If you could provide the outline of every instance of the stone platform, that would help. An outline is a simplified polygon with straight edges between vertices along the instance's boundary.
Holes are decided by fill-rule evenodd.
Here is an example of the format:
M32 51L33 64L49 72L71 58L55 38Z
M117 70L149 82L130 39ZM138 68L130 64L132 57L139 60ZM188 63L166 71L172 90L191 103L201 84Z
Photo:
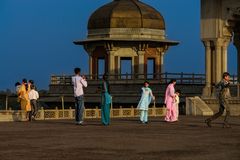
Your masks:
M136 160L239 160L240 154L240 119L235 117L231 117L232 129L221 128L222 118L214 122L212 128L207 128L203 122L205 118L201 117L182 116L178 123L174 123L170 124L163 122L163 118L150 118L150 123L146 125L139 124L136 118L113 119L110 126L105 127L101 125L99 119L91 120L87 120L84 126L76 126L72 120L44 121L37 121L32 123L26 122L16 122L0 123L0 159L3 160L72 160Z
M201 98L197 96L193 97L187 97L186 100L186 115L210 116L219 111L219 103L217 99L215 98ZM229 104L230 112L231 116L240 116L240 98L238 97L233 97L229 100Z

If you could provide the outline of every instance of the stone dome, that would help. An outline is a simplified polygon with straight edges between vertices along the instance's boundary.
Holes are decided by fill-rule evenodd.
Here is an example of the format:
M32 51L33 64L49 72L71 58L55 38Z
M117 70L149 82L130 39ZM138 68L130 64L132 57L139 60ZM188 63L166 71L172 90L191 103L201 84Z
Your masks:
M152 7L138 0L114 0L114 1L107 4L101 7L94 12L91 16L88 23L88 29L91 30L99 29L114 28L141 28L152 29L165 30L165 24L163 16L155 9Z

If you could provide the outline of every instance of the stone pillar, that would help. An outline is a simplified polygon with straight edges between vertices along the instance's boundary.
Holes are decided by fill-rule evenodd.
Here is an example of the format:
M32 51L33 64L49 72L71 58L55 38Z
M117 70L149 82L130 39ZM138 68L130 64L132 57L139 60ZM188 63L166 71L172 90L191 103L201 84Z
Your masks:
M89 79L93 79L96 78L95 75L97 72L97 66L96 62L97 64L96 56L94 56L94 52L96 48L96 46L92 46L84 45L84 49L85 49L89 56Z
M229 71L228 70L227 66L228 64L228 48L230 41L231 40L225 40L223 44L222 51L222 73Z
M131 79L135 78L134 77L135 69L134 65L135 66L134 56L132 56L131 59Z
M145 51L138 51L138 55L139 61L137 62L139 62L138 66L139 64L138 69L138 74L140 74L138 77L142 79L144 79L145 75L144 77L144 66L145 62L144 61L144 57Z
M160 57L160 73L164 73L164 52L161 52Z
M222 75L222 68L221 70L222 66L221 67L222 63L222 44L220 40L217 40L215 43L215 55L214 55L216 59L215 66L215 82L213 83L217 84L221 79Z
M160 79L162 78L161 75L163 72L164 74L164 53L165 55L164 50L165 52L164 48L157 48L157 57L158 55L156 62L157 67L155 68L157 68L156 72L158 76L156 77Z
M92 79L93 70L92 66L93 68L93 59L91 55L89 55L89 78Z
M222 49L222 73L227 72L228 68L227 70L227 63L228 59L227 54L227 46L224 45Z
M212 45L211 48L211 84L214 83L215 83L216 79L215 73L216 74L215 68L216 62L216 56L215 55L216 51Z
M115 75L114 77L115 71L115 56L114 55L115 51L108 51L108 67L109 75L109 79L114 79Z
M160 67L161 62L161 58L160 53L158 54L159 53L155 54L158 56L155 58L155 71L156 77L153 77L159 79L160 79L161 65Z
M211 59L212 55L210 41L203 41L205 48L205 68L206 82L204 90L203 88L203 92L202 96L205 97L210 97L211 95L211 86L212 78L211 80L212 74L212 70L211 66L212 58Z
M118 78L116 79L121 79L121 58L122 57L118 56Z

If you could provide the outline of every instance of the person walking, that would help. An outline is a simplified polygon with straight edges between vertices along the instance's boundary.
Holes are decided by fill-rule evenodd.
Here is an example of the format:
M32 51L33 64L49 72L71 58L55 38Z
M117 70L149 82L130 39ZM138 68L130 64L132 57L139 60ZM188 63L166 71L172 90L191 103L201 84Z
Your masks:
M83 87L87 87L87 82L85 76L81 76L80 74L81 70L80 68L75 68L74 70L75 76L72 77L72 82L74 91L75 103L75 116L76 124L79 125L83 125L84 108L84 94Z
M228 121L230 115L229 100L231 98L230 89L229 90L230 84L230 74L228 72L224 72L222 76L222 80L215 86L217 90L218 94L217 93L219 104L219 111L211 117L205 120L205 124L206 123L208 127L212 127L211 124L212 121L218 118L223 115L224 111L225 110L226 110L226 114L224 120L223 127L225 128L229 128L231 127Z
M176 80L174 79L172 79L168 85L165 93L165 105L166 103L167 112L165 117L165 121L168 122L173 122L177 121L176 108L174 104L176 96L175 93L175 89L174 87L176 83Z
M105 73L103 76L101 87L101 120L102 124L106 126L110 124L110 108L112 100L112 98L110 94L109 93L109 88L110 88L107 75Z
M35 89L35 85L32 84L30 87L31 89L29 93L28 93L30 101L31 107L31 115L30 119L31 118L30 120L35 120L36 116L38 112L38 102L37 102L39 98L39 94Z
M25 110L26 112L26 117L29 121L31 118L31 106L28 94L30 90L29 87L29 86L26 79L23 79L22 82L22 84L20 88L19 89L18 94L21 107L21 110Z
M145 80L144 85L141 90L142 90L142 93L141 98L138 104L137 109L141 110L140 111L140 122L143 124L147 124L148 122L148 112L149 106L152 100L155 100L155 96L154 98L152 91L149 87L149 83L150 82L146 81Z

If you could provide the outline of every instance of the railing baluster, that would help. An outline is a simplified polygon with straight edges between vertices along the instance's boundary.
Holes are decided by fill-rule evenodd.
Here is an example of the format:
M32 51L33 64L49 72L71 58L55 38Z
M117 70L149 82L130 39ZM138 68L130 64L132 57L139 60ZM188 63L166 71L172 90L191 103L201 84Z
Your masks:
M181 76L180 80L181 78L180 83L183 84L183 72L181 72Z
M195 75L196 74L192 73L192 84L196 83L195 82Z
M165 82L167 85L168 81L168 74L169 73L165 72Z
M136 73L130 74L129 73L123 74L110 74L108 75L110 79L115 78L119 80L133 80L137 79L148 78L154 80L161 80L158 82L164 83L168 83L169 80L173 78L177 80L180 84L187 84L185 83L192 84L205 84L205 74L183 73L184 72L178 73L171 73L166 72L162 73L140 74ZM60 76L52 75L50 81L51 79L51 85L71 85L71 76L67 76L63 75ZM91 74L93 75L87 75L89 81L92 80L100 80L102 75L95 74ZM237 83L236 75L233 75L232 78L233 84L237 85L236 81Z

